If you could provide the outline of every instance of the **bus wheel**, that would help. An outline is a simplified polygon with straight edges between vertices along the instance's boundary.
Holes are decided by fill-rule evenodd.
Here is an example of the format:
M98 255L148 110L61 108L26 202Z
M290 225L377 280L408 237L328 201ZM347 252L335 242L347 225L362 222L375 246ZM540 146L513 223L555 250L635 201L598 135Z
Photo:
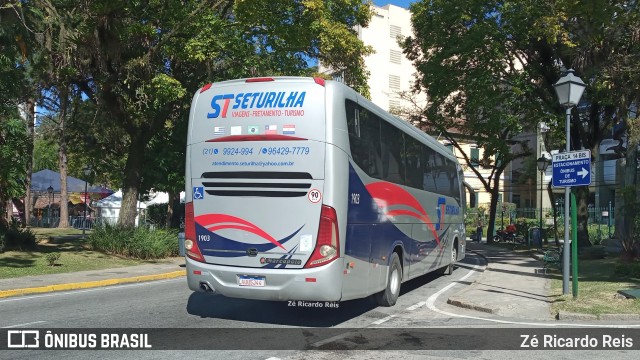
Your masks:
M454 269L454 265L457 260L457 248L455 243L452 248L451 255L451 263L448 265L444 267L440 268L438 272L442 275L450 275L452 274Z
M384 291L381 292L376 295L376 300L378 305L388 307L395 305L400 293L400 287L402 279L402 269L399 257L397 253L393 251L391 258L390 265L388 269L388 274L387 285Z

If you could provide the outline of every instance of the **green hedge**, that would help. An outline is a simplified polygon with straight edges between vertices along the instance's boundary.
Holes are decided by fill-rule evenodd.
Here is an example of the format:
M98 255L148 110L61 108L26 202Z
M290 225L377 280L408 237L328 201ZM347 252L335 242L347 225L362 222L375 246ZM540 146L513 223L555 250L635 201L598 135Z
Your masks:
M619 276L633 278L640 279L640 262L636 261L629 263L618 262L614 267L614 274Z
M12 250L35 250L37 247L37 242L35 234L30 229L21 229L16 224L12 224L7 227L5 226L0 226L0 252Z
M177 230L154 229L154 230L143 227L131 228L109 225L107 224L94 229L88 240L90 245L93 249L122 256L140 259L156 259L179 255L178 234Z

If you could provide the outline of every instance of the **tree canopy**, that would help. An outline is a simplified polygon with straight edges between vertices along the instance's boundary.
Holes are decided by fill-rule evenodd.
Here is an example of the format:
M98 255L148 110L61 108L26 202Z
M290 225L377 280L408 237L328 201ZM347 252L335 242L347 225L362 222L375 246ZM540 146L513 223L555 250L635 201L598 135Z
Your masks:
M136 201L140 192L147 190L174 190L183 186L185 131L191 94L205 83L244 77L272 75L310 75L313 70L310 64L321 61L335 69L344 71L346 83L362 92L367 93L366 78L362 56L369 51L357 37L355 25L365 26L371 15L370 5L359 0L237 1L226 0L133 2L122 0L44 0L35 2L9 1L5 8L19 15L16 23L27 34L26 52L37 53L42 62L33 61L33 78L42 81L41 94L48 96L59 125L57 142L60 146L60 165L66 164L64 153L70 152L72 173L81 169L78 159L100 171L96 177L116 184L124 190L120 224L133 226ZM15 64L20 53L16 44L10 64Z
M633 81L639 69L630 65L638 55L638 2L600 0L543 2L527 1L464 0L460 1L433 0L415 2L411 7L415 36L404 41L405 52L418 68L415 91L427 94L427 107L412 119L427 129L442 132L456 145L457 138L475 142L485 150L484 165L494 167L493 177L499 175L502 166L517 157L529 155L526 146L512 147L518 142L517 135L524 130L533 130L538 122L546 121L557 134L564 131L564 119L552 86L562 74L564 69L573 68L584 78L588 86L572 128L572 149L591 149L595 155L601 139L614 122L628 117L633 104L638 104L638 83ZM580 217L579 238L582 244L589 243L586 229L588 189L577 189ZM490 227L494 219L496 199L492 199ZM484 184L488 191L495 189L488 181ZM489 160L493 155L495 162Z

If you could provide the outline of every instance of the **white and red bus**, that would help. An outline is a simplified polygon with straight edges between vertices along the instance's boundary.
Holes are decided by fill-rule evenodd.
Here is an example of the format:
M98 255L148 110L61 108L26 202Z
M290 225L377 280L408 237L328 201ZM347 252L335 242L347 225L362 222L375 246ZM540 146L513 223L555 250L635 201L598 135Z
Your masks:
M186 200L185 241L188 285L194 291L214 292L230 297L269 300L343 301L375 294L380 305L393 306L397 300L402 282L436 270L450 274L455 262L465 256L464 200L463 173L457 160L448 149L423 132L384 111L342 83L315 78L288 77L242 79L206 85L194 95L190 114L186 158Z

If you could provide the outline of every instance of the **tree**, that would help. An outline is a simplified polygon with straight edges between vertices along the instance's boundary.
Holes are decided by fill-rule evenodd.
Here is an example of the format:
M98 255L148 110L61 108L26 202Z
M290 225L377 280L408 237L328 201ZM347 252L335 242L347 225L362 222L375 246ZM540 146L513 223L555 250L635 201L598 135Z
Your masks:
M12 199L22 197L24 190L22 180L24 176L24 171L26 159L25 155L27 147L27 135L24 123L18 116L16 107L13 112L13 116L0 113L0 163L4 165L0 169L0 205L0 225L8 223L11 215L9 206Z
M408 37L402 45L408 58L413 61L418 71L413 92L428 95L426 106L409 114L410 121L427 132L440 135L459 150L467 167L473 171L491 196L488 233L493 234L500 184L500 178L508 164L515 159L532 155L527 142L519 139L519 135L526 130L531 131L539 121L550 121L550 116L540 96L540 85L544 83L544 76L536 69L525 64L535 64L541 55L533 51L525 52L528 42L526 19L518 12L526 9L511 9L511 3L466 1L460 2L440 1L416 2L411 7L415 37ZM463 144L471 142L485 151L477 164L462 149ZM485 179L478 168L490 169L490 174ZM525 33L514 36L514 29Z
M11 213L10 200L21 198L30 185L31 152L33 141L33 102L28 93L29 85L28 53L27 48L28 34L23 27L20 11L14 8L12 2L0 4L0 18L1 22L0 31L0 163L4 165L0 170L0 212L2 221L7 221ZM29 214L27 206L25 213L27 220ZM19 201L15 203L21 208Z
M567 68L573 68L586 80L587 86L583 102L574 112L574 120L571 125L572 149L590 149L595 157L601 139L614 122L627 118L629 111L638 101L637 75L638 45L638 6L637 2L602 0L583 2L566 1L546 2L499 1L490 0L453 2L436 0L415 2L411 8L416 38L407 40L405 52L414 60L420 75L415 89L426 91L429 97L429 106L423 117L429 122L450 121L443 128L454 128L459 122L462 133L481 137L484 129L515 134L521 130L526 130L539 121L547 121L555 132L564 133L564 119L552 86ZM580 246L589 246L587 220L588 190L585 186L574 189L578 202L578 240ZM491 145L499 138L493 137L484 151L490 155L504 156L499 145ZM508 155L503 161L511 160Z
M361 54L366 50L357 37L353 26L366 24L370 14L369 5L355 0L345 0L328 3L321 1L193 1L137 2L105 0L91 1L86 0L72 3L51 1L46 3L59 13L68 12L73 20L72 46L69 50L75 62L73 84L97 105L98 112L109 119L111 127L124 133L127 146L122 177L124 193L119 223L126 226L133 226L138 195L149 177L145 173L153 156L150 145L178 122L187 121L189 94L208 80L222 80L258 74L280 74L295 75L308 73L307 59L320 59L340 69L348 69L346 78L352 86L363 88L365 83Z

